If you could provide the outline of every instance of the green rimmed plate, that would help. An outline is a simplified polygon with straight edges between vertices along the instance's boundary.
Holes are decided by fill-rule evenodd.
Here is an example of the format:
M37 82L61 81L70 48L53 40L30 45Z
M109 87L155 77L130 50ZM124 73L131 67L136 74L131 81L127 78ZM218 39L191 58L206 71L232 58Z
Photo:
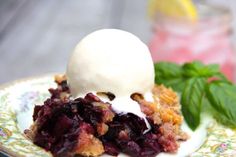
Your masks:
M36 146L33 143L24 137L23 130L29 127L32 122L32 110L35 104L42 104L45 99L49 97L48 88L56 86L53 75L52 75L28 79L23 80L12 83L0 88L0 150L1 150L13 156L41 157L51 157L51 154ZM224 156L231 157L236 156L236 130L232 130L220 125L213 121L208 128L208 132L207 137L203 145L197 151L189 156L196 157L201 157Z

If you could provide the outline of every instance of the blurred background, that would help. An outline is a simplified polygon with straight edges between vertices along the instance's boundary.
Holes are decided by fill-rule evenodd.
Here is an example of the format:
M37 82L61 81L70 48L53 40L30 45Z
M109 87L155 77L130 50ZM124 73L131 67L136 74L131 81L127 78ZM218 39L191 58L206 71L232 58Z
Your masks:
M64 72L66 67L67 61L75 45L87 34L95 30L103 28L116 28L128 31L140 37L145 43L149 44L155 42L154 36L156 35L153 26L154 21L147 17L147 0L0 0L0 84L21 78L56 72ZM206 3L228 7L234 16L236 16L236 0L206 0L205 3ZM236 27L236 22L230 20L230 25L235 31ZM156 51L152 44L153 51ZM199 1L195 0L194 2L198 3ZM231 41L235 41L234 37Z

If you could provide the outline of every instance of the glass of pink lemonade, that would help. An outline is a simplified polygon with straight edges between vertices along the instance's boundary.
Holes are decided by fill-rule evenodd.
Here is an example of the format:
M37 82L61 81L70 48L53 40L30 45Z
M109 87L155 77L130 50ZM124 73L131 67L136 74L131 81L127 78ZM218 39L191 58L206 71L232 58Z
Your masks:
M215 63L219 64L223 73L231 80L235 80L235 55L231 38L232 33L231 28L231 24L232 18L231 14L227 8L205 5L197 5L198 11L198 17L197 21L190 21L182 19L178 19L162 16L164 15L157 15L154 21L154 31L152 40L150 42L149 47L154 61L169 61L178 63L182 63L191 61L195 60L199 60L205 63Z

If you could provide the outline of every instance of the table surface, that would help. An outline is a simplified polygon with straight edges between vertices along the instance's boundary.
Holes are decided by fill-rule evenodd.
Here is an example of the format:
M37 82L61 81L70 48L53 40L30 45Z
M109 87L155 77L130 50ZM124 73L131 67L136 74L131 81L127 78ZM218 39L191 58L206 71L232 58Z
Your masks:
M64 72L66 67L67 61L77 42L85 35L95 30L103 28L117 28L129 31L140 37L147 44L151 36L151 23L146 14L147 0L85 0L4 0L0 0L0 84L21 78L56 72ZM232 8L236 6L236 1L232 0L228 0L227 5L232 7ZM220 0L208 0L222 3Z

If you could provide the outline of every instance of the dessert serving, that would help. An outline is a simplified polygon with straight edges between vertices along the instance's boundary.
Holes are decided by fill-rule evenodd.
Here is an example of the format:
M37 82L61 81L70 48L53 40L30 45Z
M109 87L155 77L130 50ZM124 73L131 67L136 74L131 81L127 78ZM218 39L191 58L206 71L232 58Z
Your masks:
M177 153L181 142L185 141L190 137L180 128L183 122L178 95L173 90L162 85L155 85L154 81L155 77L154 70L154 66L148 48L135 36L130 33L121 30L109 29L104 29L92 33L82 39L75 49L69 61L67 68L66 75L56 76L55 81L58 86L49 90L51 97L46 100L43 105L36 105L34 109L33 118L34 122L29 129L25 129L26 136L35 144L50 152L56 157L81 155L79 156L98 156L106 154L116 156L121 153L136 157L150 157L155 156L162 152L165 152L173 154Z
M112 156L123 157L182 157L189 156L193 157L206 156L235 156L236 138L236 95L236 86L225 77L220 71L219 66L214 64L206 65L196 61L181 65L168 62L153 63L148 48L135 36L125 31L113 29L104 29L91 33L80 41L72 54L67 67L66 73L61 75L48 75L15 82L1 88L0 93L0 150L12 156L41 157L52 157L95 156L108 157Z

